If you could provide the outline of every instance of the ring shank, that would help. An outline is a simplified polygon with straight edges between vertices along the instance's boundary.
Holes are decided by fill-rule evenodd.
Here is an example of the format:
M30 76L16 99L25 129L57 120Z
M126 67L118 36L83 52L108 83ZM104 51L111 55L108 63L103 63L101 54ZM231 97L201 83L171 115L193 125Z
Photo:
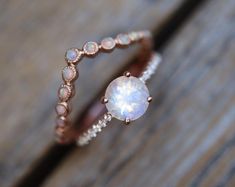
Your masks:
M77 139L91 128L93 128L93 124L99 117L105 113L105 109L103 105L102 105L97 101L92 104L84 113L81 118L76 121L80 121L78 126L76 122L73 124L71 123L68 114L72 111L67 110L64 116L58 115L55 130L57 141L64 144L71 143L77 140ZM140 31L136 32L132 32L127 34L120 34L114 39L116 48L124 48L136 43L140 43L141 47L140 52L136 60L135 59L136 63L131 64L128 69L135 76L139 76L151 58L152 60L152 42L151 35L149 31ZM74 69L79 61L84 57L93 57L99 52L109 52L104 50L104 46L102 49L102 41L100 45L99 45L94 42L88 42L84 45L83 50L76 49L79 53L79 58L73 62L66 60L68 65L66 68L68 69L70 68ZM68 86L72 97L74 95L74 91L75 87L72 81L64 81L63 85L66 89ZM60 99L58 104L68 108L71 96L64 101ZM89 49L92 47L96 47L96 53L91 54L90 51L88 55L85 49ZM145 82L148 78L147 73L143 73L141 80L142 78ZM92 43L94 45L89 48L87 45ZM154 65L148 65L147 68L150 68ZM97 126L97 132L100 130ZM127 39L131 40L128 43ZM127 36L129 38L124 38Z

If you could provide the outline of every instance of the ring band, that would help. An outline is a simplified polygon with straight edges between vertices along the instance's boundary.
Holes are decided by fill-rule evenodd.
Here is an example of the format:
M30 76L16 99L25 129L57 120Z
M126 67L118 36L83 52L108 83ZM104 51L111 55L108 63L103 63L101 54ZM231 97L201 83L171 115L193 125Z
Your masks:
M69 103L71 99L75 93L75 89L74 82L78 77L78 73L77 64L81 61L83 57L93 57L100 52L111 52L115 48L122 48L127 47L135 43L139 43L143 44L143 48L147 48L147 53L151 54L151 35L149 31L140 31L138 32L133 32L126 34L118 34L115 39L108 37L102 40L100 44L93 42L88 42L84 45L82 50L75 48L71 48L67 50L65 54L65 58L67 66L63 68L62 73L63 84L59 88L58 93L59 101L55 107L57 115L56 124L56 133L58 142L65 143L69 141L73 141L77 139L76 137L69 138L68 133L72 126L69 120L69 114L71 111ZM107 119L109 119L109 114Z
M92 139L96 137L98 133L102 131L102 129L108 125L111 121L113 117L111 113L107 112L103 115L103 118L94 123L87 131L80 135L77 139L77 145L79 146L83 146L88 144ZM162 60L160 55L156 53L154 53L149 61L147 66L140 76L137 78L144 83L146 83L147 80L151 78L151 77L155 72L158 66ZM130 77L130 73L125 71L124 76ZM151 97L147 97L147 102L151 102L152 98ZM105 98L104 97L103 102L106 103L108 102L107 98ZM129 119L126 119L125 123L128 124L130 123Z

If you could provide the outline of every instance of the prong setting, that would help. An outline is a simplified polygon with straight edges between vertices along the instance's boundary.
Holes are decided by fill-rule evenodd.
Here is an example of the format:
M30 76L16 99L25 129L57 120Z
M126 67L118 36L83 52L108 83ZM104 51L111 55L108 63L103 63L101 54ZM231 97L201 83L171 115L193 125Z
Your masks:
M104 104L108 103L108 100L104 95L101 99L101 103Z
M127 117L127 124L129 120L133 121L137 119L145 113L148 107L149 103L147 102L143 102L144 100L146 101L148 96L149 96L149 92L147 86L140 80L136 77L132 76L128 77L124 76L121 76L112 81L107 88L105 92L105 96L109 101L105 105L109 113L110 112L113 116L113 117L125 122ZM127 73L126 74L129 76Z
M128 125L130 124L131 120L128 118L125 119L125 124Z
M79 145L85 145L100 132L102 128L107 126L111 119L115 118L121 121L127 125L131 122L137 119L145 113L149 104L153 98L149 96L149 92L145 84L146 82L154 72L157 66L160 62L160 57L156 58L154 54L151 61L144 72L138 77L133 76L130 72L125 72L122 76L111 82L104 95L100 101L107 107L107 113L98 122L93 124L89 129L77 138L76 138ZM78 77L78 73L77 64L85 57L94 58L99 52L110 52L117 48L125 48L132 44L139 42L145 46L145 39L148 43L150 34L145 31L140 31L123 34L120 34L113 38L112 37L108 37L99 42L88 42L81 48L83 49L73 48L68 49L65 54L65 58L67 66L62 70L62 76L63 82L58 91L59 101L56 106L57 119L56 122L56 132L59 143L65 143L73 140L74 138L70 133L66 133L70 130L70 125L69 114L71 110L69 103L71 98L75 95L74 82Z
M151 102L153 98L150 96L147 98L148 103L149 102L150 103Z
M124 71L124 76L129 77L131 76L131 73L127 71L125 73Z

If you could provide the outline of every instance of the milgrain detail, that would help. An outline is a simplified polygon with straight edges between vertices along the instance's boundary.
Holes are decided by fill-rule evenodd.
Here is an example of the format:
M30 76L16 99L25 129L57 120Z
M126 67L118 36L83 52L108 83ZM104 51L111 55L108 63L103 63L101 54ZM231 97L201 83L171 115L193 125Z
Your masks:
M70 111L68 106L71 99L75 93L75 89L74 82L78 77L78 73L77 64L81 61L83 57L91 58L95 56L100 52L108 52L112 51L115 47L118 48L122 48L127 47L137 42L141 43L142 41L146 40L151 44L151 33L148 31L139 31L137 32L132 32L124 34L118 34L115 38L109 37L103 39L100 44L96 42L90 41L84 44L82 49L75 48L71 48L67 50L65 54L65 58L67 66L63 68L62 73L63 84L60 87L58 91L59 102L56 106L57 119L56 122L56 131L57 139L59 143L67 143L73 141L73 138L69 137L66 137L66 132L71 125L70 121L68 118ZM151 67L149 67L149 70L146 75L144 75L142 79L144 80L148 78L152 71ZM63 123L60 122L63 121Z
M54 115L50 109L54 107L55 101L48 94L50 90L59 87L57 76L52 76L58 73L58 56L54 54L70 43L77 44L74 40L83 41L89 37L104 36L108 33L114 32L123 28L144 28L146 27L158 32L166 23L171 22L170 18L175 11L179 8L184 1L180 0L172 0L171 3L164 1L154 1L154 3L148 3L140 0L137 4L134 0L118 1L118 7L112 1L102 0L103 5L91 8L90 4L84 1L64 2L58 3L46 0L42 7L40 1L31 1L25 0L25 11L22 11L21 7L17 6L18 1L13 1L9 7L6 3L2 3L2 24L12 22L12 27L4 27L1 33L3 37L1 43L5 45L2 49L2 60L10 63L2 63L2 70L27 67L13 73L15 78L9 78L6 73L11 71L6 71L2 75L1 80L8 83L4 88L5 91L1 93L1 106L4 108L1 135L2 140L1 151L2 168L6 168L5 172L1 174L1 186L35 186L40 185L41 181L50 180L49 171L56 173L59 169L55 166L51 166L51 161L64 159L69 155L64 153L67 147L59 146L59 150L64 156L60 155L50 147L52 145L51 138L51 119ZM115 64L116 69L111 69L110 73L101 75L100 71L90 75L83 71L83 78L88 78L92 79L98 76L101 81L96 85L97 89L92 93L86 94L93 86L91 81L87 81L86 86L82 85L77 86L84 91L79 93L79 100L76 99L73 109L83 111L84 104L87 105L103 86L102 82L104 83L110 80L109 74L117 74L123 65L124 61ZM106 65L106 61L98 58L93 65L93 69L105 69ZM22 89L22 83L27 83L27 87L31 87L33 91L25 92L19 95L19 91L13 91ZM32 181L31 185L14 185L18 182L24 174L23 182ZM14 105L12 112L8 112L10 108L9 102L13 101L17 98L18 103ZM57 183L63 186L67 186L60 182L68 180L67 175L63 175ZM14 32L17 30L22 31L18 28L25 28L25 23L31 27L25 32ZM134 56L130 53L125 53L120 59L129 59ZM46 159L48 160L41 163L41 170L34 166L36 162ZM12 55L13 49L17 49L18 53L14 53L14 58L9 59ZM114 55L113 64L118 61L117 57L119 53ZM104 14L111 15L117 19L108 19ZM55 154L49 159L48 149ZM70 16L65 16L60 13L69 11ZM25 143L19 146L19 142L32 142L30 143ZM99 17L98 21L95 21L94 15ZM21 154L30 149L31 151L23 155ZM17 41L26 41L25 45ZM29 63L29 59L33 59L33 63ZM14 135L16 141L11 141ZM78 183L74 186L84 186ZM24 106L24 110L20 110L21 106ZM51 167L42 167L46 164ZM55 53L50 53L53 48ZM50 27L46 27L50 21ZM81 98L84 102L78 102ZM36 109L33 103L37 103ZM12 128L9 129L9 121ZM41 179L35 181L34 178ZM27 51L27 54L22 52Z

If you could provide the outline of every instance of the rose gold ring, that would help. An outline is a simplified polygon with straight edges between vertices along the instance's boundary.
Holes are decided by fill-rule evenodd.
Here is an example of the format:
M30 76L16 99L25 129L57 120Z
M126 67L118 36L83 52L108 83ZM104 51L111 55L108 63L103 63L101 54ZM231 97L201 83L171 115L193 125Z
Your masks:
M151 34L149 31L139 31L137 32L132 32L125 34L118 34L115 38L109 37L102 40L99 44L95 42L89 42L85 43L82 49L74 48L68 49L65 54L65 58L67 66L63 68L62 73L63 84L59 88L58 93L59 101L55 107L57 115L56 124L56 133L58 142L65 143L76 141L80 145L86 145L92 138L96 136L97 132L101 131L101 128L105 127L107 123L114 117L124 121L127 125L131 121L136 119L142 115L147 109L147 104L141 101L141 97L146 96L146 101L149 102L152 100L145 85L145 81L153 74L161 60L160 55L151 52L152 45ZM83 57L93 57L100 52L110 52L114 50L114 48L124 48L129 46L134 43L138 43L142 44L140 61L144 62L137 72L139 75L142 71L142 75L137 78L133 76L128 72L123 76L116 80L107 88L106 93L102 100L108 110L101 121L100 119L97 123L94 123L98 118L100 114L104 113L103 108L97 109L97 115L89 116L89 111L87 112L87 116L84 117L84 122L78 128L71 124L69 118L69 114L71 111L69 102L75 93L74 81L78 78L78 73L77 64L81 61ZM119 101L118 96L122 99L128 96L128 92L124 96L114 95L119 89L116 85L121 86L123 90L128 89L128 85L133 87L132 94L135 93L138 95L141 104L144 104L144 109L138 112L130 114L135 104L129 106L125 103L119 103L119 105L126 104L122 106L124 112L118 112L114 105L115 99ZM143 92L137 93L135 90L139 89L140 86ZM143 68L147 62L147 68L143 71ZM125 117L128 110L130 117ZM133 98L138 97L134 94ZM124 84L123 81L128 83ZM93 109L96 105L95 103Z

